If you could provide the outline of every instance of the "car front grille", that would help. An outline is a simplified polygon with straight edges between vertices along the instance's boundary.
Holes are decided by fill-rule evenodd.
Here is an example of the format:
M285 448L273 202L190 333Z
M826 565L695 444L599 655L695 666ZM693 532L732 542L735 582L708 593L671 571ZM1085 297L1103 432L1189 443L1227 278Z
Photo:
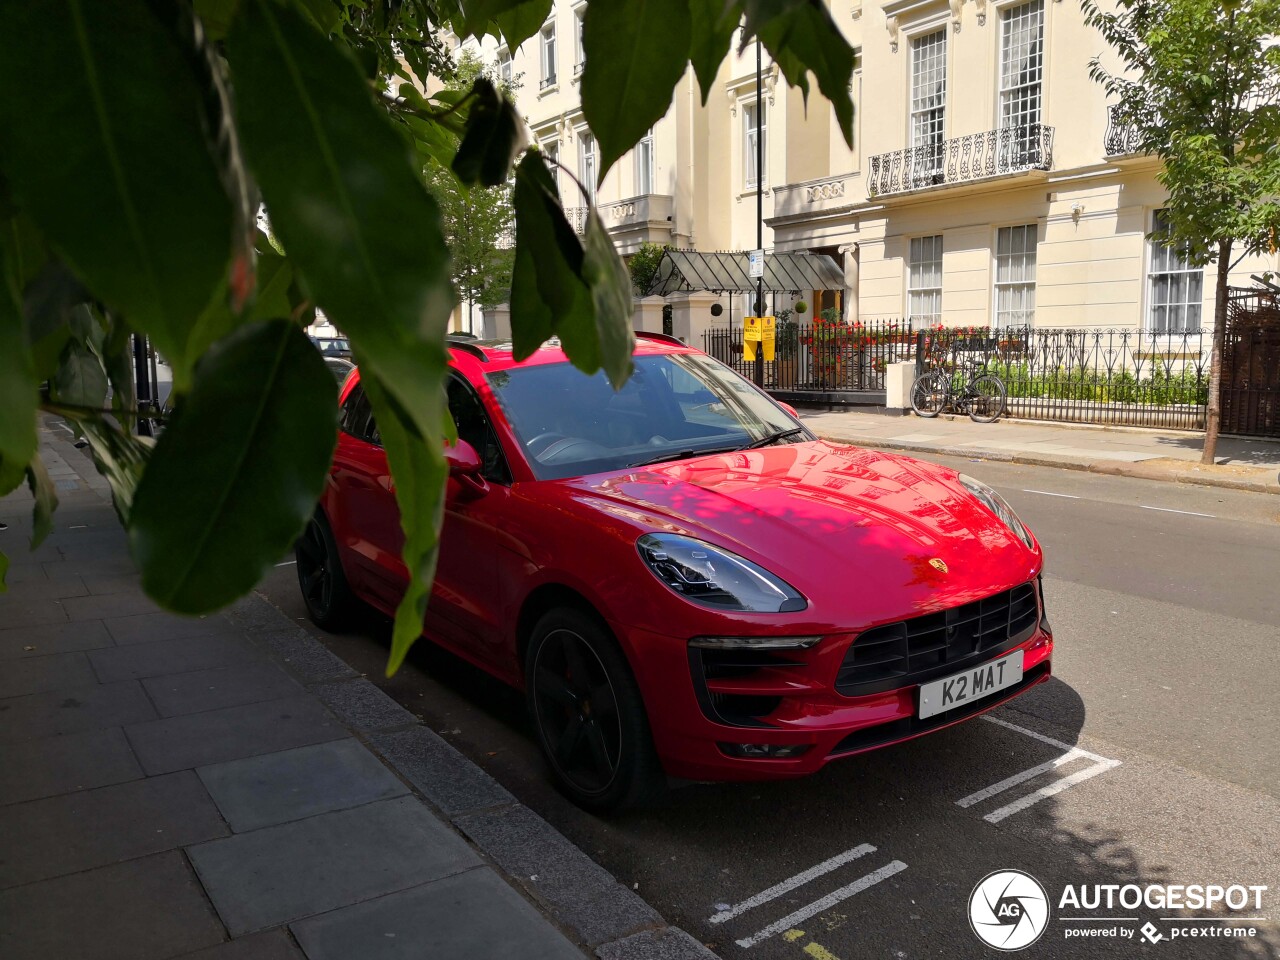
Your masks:
M925 682L987 660L1028 640L1033 634L1039 617L1036 582L1030 582L992 596L943 611L880 626L862 633L853 640L837 675L835 689L845 696L862 696Z

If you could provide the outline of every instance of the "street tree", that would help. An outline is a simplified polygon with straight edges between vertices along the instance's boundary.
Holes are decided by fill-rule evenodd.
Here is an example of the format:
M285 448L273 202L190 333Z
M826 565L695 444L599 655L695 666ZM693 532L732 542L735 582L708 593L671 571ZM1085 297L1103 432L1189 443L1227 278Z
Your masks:
M1220 423L1220 392L1228 300L1228 279L1233 254L1255 254L1275 249L1280 230L1280 47L1276 40L1280 0L1119 0L1113 3L1081 0L1087 23L1097 28L1121 60L1121 71L1106 70L1099 57L1091 60L1090 73L1117 102L1118 120L1133 126L1137 148L1160 158L1163 163L1158 179L1168 192L1165 215L1169 230L1153 235L1195 265L1216 264L1214 323L1203 463L1213 464Z
M423 170L427 185L440 207L443 232L450 251L450 278L467 310L467 330L473 330L475 306L491 306L509 300L514 259L515 214L510 182L491 187L466 184L449 168L430 161ZM465 94L481 77L492 83L504 98L512 99L519 90L520 77L503 78L494 67L487 67L469 48L458 58L454 75L444 82L446 89Z
M631 372L631 280L595 210L580 238L567 221L552 177L539 151L522 149L522 123L509 98L482 76L467 90L422 94L418 80L452 73L442 36L499 38L513 51L541 29L553 0L46 0L0 0L0 496L26 481L34 495L34 544L50 530L57 497L36 445L39 409L63 416L85 435L114 496L146 594L170 610L193 615L217 609L250 590L310 521L335 447L337 409L333 379L303 333L298 319L317 307L348 335L374 408L400 508L409 585L396 613L388 672L395 670L421 631L434 570L447 467L444 455L447 322L456 302L439 204L425 187L422 171L433 164L473 187L512 185L516 241L510 293L515 350L523 358L554 334L576 366L622 384ZM821 0L589 0L583 19L582 110L600 145L600 178L669 109L678 80L691 65L705 102L740 25L743 45L760 39L789 83L809 95L811 71L851 143L853 52ZM172 366L176 410L153 447L134 433L128 343L134 333L145 335ZM281 246L273 248L254 220L261 203Z

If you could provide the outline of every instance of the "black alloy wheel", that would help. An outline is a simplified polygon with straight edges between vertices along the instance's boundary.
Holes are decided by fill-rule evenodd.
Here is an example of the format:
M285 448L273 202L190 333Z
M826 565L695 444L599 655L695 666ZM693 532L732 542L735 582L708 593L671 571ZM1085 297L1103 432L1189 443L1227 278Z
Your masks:
M575 608L560 608L545 614L533 631L526 657L526 685L528 702L540 746L560 790L580 806L600 813L638 804L659 790L664 782L652 742L639 690L622 651L597 618Z
M333 630L343 626L352 607L352 596L343 571L332 533L323 515L318 512L309 522L302 535L295 543L296 566L301 592L311 620L322 629Z

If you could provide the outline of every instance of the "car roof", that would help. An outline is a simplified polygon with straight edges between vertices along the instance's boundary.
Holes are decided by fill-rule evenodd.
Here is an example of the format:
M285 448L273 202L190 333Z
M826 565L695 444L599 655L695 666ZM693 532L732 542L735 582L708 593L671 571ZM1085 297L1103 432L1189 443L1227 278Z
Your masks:
M515 359L513 342L509 339L455 339L451 337L446 344L456 352L474 357L484 363L487 370L500 370L514 367L566 362L568 358L557 338L552 338L537 348L531 356L521 361ZM634 355L639 356L696 352L676 338L662 334L637 331Z

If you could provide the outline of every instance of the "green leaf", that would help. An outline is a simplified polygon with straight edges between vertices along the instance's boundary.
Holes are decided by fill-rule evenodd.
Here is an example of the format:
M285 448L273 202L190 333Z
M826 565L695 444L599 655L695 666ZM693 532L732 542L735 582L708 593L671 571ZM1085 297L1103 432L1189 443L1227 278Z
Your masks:
M52 383L51 397L57 402L83 408L101 408L104 403L108 386L108 377L101 358L89 340L74 335L64 347L59 365ZM79 307L79 312L88 313L88 307Z
M107 480L111 488L114 506L122 524L128 526L133 498L155 443L151 438L134 436L123 432L100 415L82 415L68 414L67 419L75 423L87 441L98 472Z
M179 613L198 614L214 610L248 591L295 540L311 516L325 479L336 440L336 386L324 363L302 330L285 319L242 326L230 337L214 346L197 367L193 385L159 440L134 495L130 517L130 545L147 593L160 604Z
M411 646L421 635L437 561L447 470L438 434L424 436L404 415L377 377L362 374L361 381L373 405L380 435L395 482L402 529L405 537L403 559L409 576L405 593L396 612L386 675L391 676L398 670Z
M601 364L615 390L624 384L632 373L635 338L632 323L632 285L629 273L596 210L592 208L588 218L584 247L583 277L590 289L594 306L595 332L598 339Z
M102 348L102 360L112 392L112 409L118 414L134 409L136 402L133 376L132 331L121 317L109 316L106 323L107 331Z
M538 33L551 14L554 0L527 0L503 12L495 14L494 19L509 50L513 52L528 39Z
M204 98L192 54L144 0L51 0L47 3L8 5L0 41L0 161L20 206L35 220L66 261L99 298L151 336L157 348L171 361L177 383L186 382L193 359L189 346L192 326L227 271L233 213L210 150L203 118Z
M35 500L33 511L33 531L30 543L31 549L35 550L53 529L52 517L58 506L58 500L53 482L49 475L41 457L37 453L27 465L25 471L29 487Z
M249 311L249 319L260 320L288 317L292 314L292 306L289 295L289 290L294 278L294 273L291 265L285 256L272 252L258 255L257 279L258 283L254 301Z
M0 282L0 458L19 464L26 464L35 453L37 445L36 420L39 387L20 305L11 294L8 284ZM0 276L5 272L5 248L0 247Z
M487 187L499 186L507 181L514 158L526 145L523 132L523 124L510 101L501 95L485 77L476 78L472 91L474 96L469 113L466 131L452 163L452 169L462 183L469 186L479 183Z
M745 0L746 20L743 37L757 36L777 63L789 84L800 88L807 102L809 90L808 72L814 72L822 93L831 103L846 143L853 147L853 107L850 88L854 65L853 50L832 19L827 5L821 0Z
M702 104L706 105L717 75L732 43L733 35L741 19L741 3L722 0L690 0L689 5L691 20L690 58L699 82Z
M582 105L588 125L600 144L601 161L598 179L601 183L614 162L632 147L669 109L676 84L684 74L690 53L691 17L687 0L595 0L587 5L583 26L583 45L587 56L582 78Z

